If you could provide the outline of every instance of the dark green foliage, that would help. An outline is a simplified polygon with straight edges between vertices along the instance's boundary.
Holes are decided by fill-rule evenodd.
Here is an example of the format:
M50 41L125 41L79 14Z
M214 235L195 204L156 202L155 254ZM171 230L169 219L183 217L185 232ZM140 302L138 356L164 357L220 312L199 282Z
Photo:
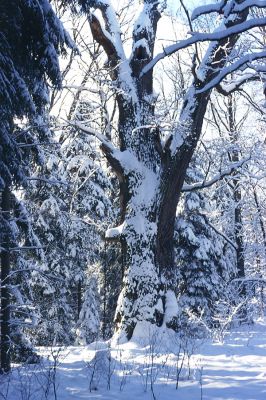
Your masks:
M54 13L48 0L34 0L28 1L24 0L2 0L0 6L1 25L0 23L0 111L1 115L0 128L0 153L1 157L0 174L0 183L2 188L12 182L25 183L25 170L31 152L22 148L21 143L33 144L37 139L32 125L39 128L37 141L46 140L47 129L43 129L44 120L42 120L44 107L49 101L47 85L47 77L55 85L61 85L60 71L58 60L58 54L64 51L64 44L71 45L71 41ZM21 123L13 118L27 118L32 128L23 129Z
M226 276L228 273L227 259L224 253L225 247L224 241L213 229L209 223L209 215L211 210L207 203L206 193L193 191L184 195L182 211L177 215L176 226L176 257L178 280L178 289L180 313L182 324L190 322L196 326L200 324L211 327L215 322L217 310L217 303L226 287ZM201 180L199 172L190 170L188 177L190 183Z
M0 222L1 240L1 258L2 284L8 288L8 297L13 301L12 310L12 325L8 318L3 318L5 324L11 327L11 339L20 337L20 332L14 327L20 325L16 322L15 313L20 315L19 322L26 319L26 311L30 297L29 290L25 290L26 277L29 276L30 266L23 262L26 253L17 253L19 247L33 244L30 225L27 214L20 212L18 202L10 192L16 187L26 186L32 163L42 161L42 152L37 144L50 140L50 134L45 113L45 106L49 103L48 86L48 78L53 85L60 86L61 82L58 55L65 51L64 46L72 44L61 23L55 14L48 0L2 0L0 4L0 145L0 189L9 194L8 212L1 212ZM7 309L2 301L2 314ZM27 272L24 276L22 271ZM6 330L3 325L2 331Z

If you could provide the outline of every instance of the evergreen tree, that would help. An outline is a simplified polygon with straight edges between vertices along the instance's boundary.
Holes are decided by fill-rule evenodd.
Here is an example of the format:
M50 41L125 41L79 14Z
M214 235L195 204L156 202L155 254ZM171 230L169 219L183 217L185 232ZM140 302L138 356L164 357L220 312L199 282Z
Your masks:
M94 341L99 337L100 329L100 317L99 313L100 307L99 301L100 302L98 289L97 278L92 276L87 284L86 290L84 294L84 298L81 310L79 315L79 319L77 323L77 333L78 341L83 344L88 344Z
M87 292L92 284L92 275L97 282L93 287L100 287L102 301L96 302L99 308L93 311L99 316L106 313L105 304L106 292L102 286L105 282L106 264L102 259L104 255L103 233L113 217L110 212L111 206L110 196L112 191L112 187L108 175L108 168L99 155L99 149L95 142L87 135L77 132L72 128L62 129L57 138L57 145L54 151L47 152L47 163L40 169L35 170L37 175L45 176L53 185L49 185L41 180L32 183L30 189L25 195L26 200L34 218L34 224L36 232L45 250L45 267L44 276L40 279L34 280L32 289L35 296L35 304L39 304L40 312L40 321L37 328L32 333L37 343L42 344L60 343L69 344L75 341L77 323L79 328L79 334L87 342L93 338L86 327L81 335L81 326L89 326L90 321L84 321L90 314L85 308L89 307L88 296L93 296ZM84 118L84 113L88 115L88 106L83 100L77 110L77 118ZM86 332L90 335L86 338Z
M1 159L0 166L1 212L1 341L1 365L2 371L10 371L10 338L12 334L10 327L11 314L10 303L12 294L10 292L11 283L10 279L11 265L15 264L16 259L11 249L17 246L16 241L17 234L14 222L14 203L11 192L15 185L27 185L27 176L30 170L29 163L35 158L39 163L41 158L37 143L49 141L49 131L46 127L45 106L48 102L47 77L55 85L60 85L60 71L58 61L58 54L64 51L64 44L73 45L63 28L61 23L54 13L49 0L2 0L0 6L1 23L0 28L0 109L1 116L0 127L0 153Z
M201 191L192 191L184 194L182 206L177 214L175 235L176 239L176 249L175 253L178 278L178 287L177 287L179 311L181 324L191 324L197 326L201 323L206 326L212 326L215 322L217 311L217 302L222 296L229 278L229 260L226 259L225 252L226 245L224 241L213 229L209 222L209 215L211 210L205 193ZM191 167L188 172L186 181L190 184L204 180L200 171Z

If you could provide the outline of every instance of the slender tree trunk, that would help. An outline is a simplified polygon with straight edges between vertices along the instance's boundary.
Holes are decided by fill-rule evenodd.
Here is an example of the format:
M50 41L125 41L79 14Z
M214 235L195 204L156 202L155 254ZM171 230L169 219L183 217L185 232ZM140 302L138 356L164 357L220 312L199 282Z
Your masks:
M233 181L234 189L234 200L235 204L234 217L234 230L235 240L237 248L236 252L237 260L237 272L238 278L244 279L245 277L245 269L244 248L243 229L242 214L241 205L240 203L242 198L241 194L241 190L239 188L239 183L238 179L237 179Z
M82 307L82 282L80 279L77 284L77 316L76 320L78 321L79 317Z
M241 189L239 183L239 172L235 171L233 174L233 179L232 184L233 188L234 210L234 233L236 245L237 277L241 279L245 279L245 270L244 247L243 229L242 212L242 204L241 206L242 196ZM228 107L229 135L230 141L234 147L232 153L228 155L230 156L230 161L235 162L239 162L241 157L240 152L238 148L239 134L237 129L236 122L235 118L234 101L233 95L229 95L228 100ZM245 295L246 291L245 286L242 281L240 288L241 295Z
M1 371L3 373L9 372L11 367L10 362L10 293L9 289L10 271L10 264L9 241L9 231L8 222L10 215L10 191L7 186L2 192L1 205L1 209L3 221L3 227L1 248Z
M233 190L234 210L234 235L236 246L236 258L237 278L241 279L239 280L238 293L240 297L239 301L244 302L238 313L238 316L240 323L252 322L249 319L246 301L247 293L247 288L244 280L246 275L245 270L245 252L243 232L242 207L242 194L240 185L239 172L236 170L233 174L232 186ZM239 162L241 157L240 149L238 149L239 135L237 128L235 113L235 101L233 95L229 95L228 100L228 107L229 137L231 142L234 147L232 153L229 154L231 162Z
M266 232L263 219L262 216L263 215L262 212L261 206L259 202L258 196L256 191L254 188L253 192L254 194L254 198L256 206L259 219L259 222L263 239L264 251L265 255L266 253Z
M262 256L258 251L258 253L256 258L257 268L257 273L258 271L260 277L263 278L263 267L265 267L265 260L262 265L261 264L261 258L263 255L263 259L264 261L266 258L266 233L263 219L262 215L262 211L258 196L255 187L253 191L254 195L254 198L257 210L259 221L260 226L263 240L263 247L264 251ZM260 295L261 315L263 318L264 314L264 307L265 303L264 288L265 290L264 284L262 284L260 289L259 290Z

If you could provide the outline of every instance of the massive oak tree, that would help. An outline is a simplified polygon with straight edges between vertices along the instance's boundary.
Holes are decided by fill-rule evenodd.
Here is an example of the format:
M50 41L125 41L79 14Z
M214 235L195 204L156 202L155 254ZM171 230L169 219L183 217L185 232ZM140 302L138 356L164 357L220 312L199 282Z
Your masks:
M73 121L73 125L89 134L96 136L100 141L102 150L119 180L120 185L121 225L106 231L106 239L120 240L123 261L125 268L123 286L116 312L116 325L120 338L130 339L137 324L144 321L159 325L175 327L175 271L173 239L176 210L180 197L187 169L201 135L204 117L213 87L219 88L224 92L228 91L228 87L222 87L221 83L228 74L241 68L242 74L230 90L234 90L248 80L251 75L245 75L245 70L252 65L255 76L260 72L265 51L242 51L236 46L242 33L257 26L265 25L265 18L253 18L249 16L252 6L262 7L266 5L264 1L223 1L196 9L191 16L194 20L205 14L218 13L221 22L219 27L211 33L201 32L191 32L188 38L165 48L162 53L154 57L154 45L156 40L157 26L166 2L154 0L143 0L139 8L139 14L135 20L132 30L132 49L130 57L126 56L118 19L112 2L108 0L80 0L79 2L88 18L93 38L105 51L111 79L116 90L116 100L119 112L118 119L119 146L89 126ZM165 138L154 118L156 98L153 91L154 67L161 59L199 42L209 42L203 57L199 56L196 48L194 62L191 69L191 84L184 97L177 127Z

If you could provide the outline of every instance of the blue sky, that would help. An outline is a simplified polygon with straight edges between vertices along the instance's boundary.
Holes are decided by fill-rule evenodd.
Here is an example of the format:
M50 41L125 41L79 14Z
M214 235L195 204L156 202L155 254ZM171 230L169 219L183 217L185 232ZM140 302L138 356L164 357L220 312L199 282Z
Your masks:
M188 8L193 9L198 6L203 5L207 3L212 3L216 1L212 0L214 1L198 0L184 0L184 3ZM168 4L170 8L173 8L173 10L177 9L180 5L180 1L178 0L168 0Z

